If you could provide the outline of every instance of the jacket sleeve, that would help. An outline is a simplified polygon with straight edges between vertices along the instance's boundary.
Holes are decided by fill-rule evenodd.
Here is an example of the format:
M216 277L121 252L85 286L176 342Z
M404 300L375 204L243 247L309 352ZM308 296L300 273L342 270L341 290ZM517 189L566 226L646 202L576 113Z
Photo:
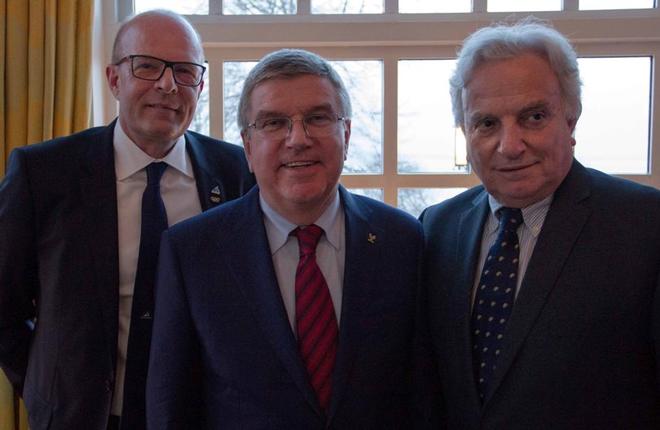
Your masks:
M5 178L0 185L0 366L17 392L21 393L27 365L28 350L36 315L35 306L38 287L38 263L35 243L36 233L36 222L25 153L20 149L12 152Z

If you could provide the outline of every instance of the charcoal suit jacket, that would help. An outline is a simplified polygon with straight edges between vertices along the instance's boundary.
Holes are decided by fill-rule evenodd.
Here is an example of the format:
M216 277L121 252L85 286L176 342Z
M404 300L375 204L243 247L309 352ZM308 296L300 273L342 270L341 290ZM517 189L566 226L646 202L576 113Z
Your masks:
M504 340L493 377L482 405L478 397L472 365L470 323L472 292L484 225L489 209L487 192L480 186L426 210L421 217L426 236L425 281L428 288L427 309L432 345L444 395L449 429L660 429L660 240L660 191L588 169L574 161L569 173L556 191L533 252L504 335Z
M12 154L4 180L0 185L0 365L15 388L25 399L31 429L105 429L109 417L115 379L118 321L118 277L117 201L113 146L114 122L108 126L89 129L73 135L17 149ZM254 184L241 148L191 132L185 132L186 149L192 163L202 209L239 197Z
M183 405L192 396L199 404L198 414L208 429L346 429L350 428L381 429L410 428L411 355L415 321L419 266L423 242L421 227L413 217L374 200L352 194L340 187L340 196L345 216L346 253L338 347L329 410L323 413L310 385L280 293L259 202L258 187L244 197L176 225L165 233L162 243L156 298L153 341L147 387L147 417L149 427L155 429L183 429L193 418ZM202 381L191 382L190 369L202 369Z

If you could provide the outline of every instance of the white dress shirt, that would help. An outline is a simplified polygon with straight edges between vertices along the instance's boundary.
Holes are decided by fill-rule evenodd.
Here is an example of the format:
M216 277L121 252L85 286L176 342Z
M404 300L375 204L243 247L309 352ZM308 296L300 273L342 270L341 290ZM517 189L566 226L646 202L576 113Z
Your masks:
M550 196L525 208L521 209L523 218L523 222L518 228L517 232L519 240L519 261L517 281L515 296L517 298L528 265L554 195ZM488 217L484 226L478 264L473 285L472 296L473 301L476 294L476 289L480 280L482 270L490 248L496 240L499 228L499 219L496 213L503 205L489 194L489 201L490 211Z
M185 139L182 135L177 141L171 151L161 160L152 158L131 141L117 120L115 127L113 140L117 198L119 277L119 307L117 359L115 385L111 414L122 415L124 378L132 301L139 249L141 225L141 206L142 196L147 183L146 166L155 161L167 162L168 166L161 179L160 189L170 225L200 213L201 207L191 161L185 149Z
M295 336L296 334L295 311L295 276L299 258L299 251L297 238L288 234L299 226L285 219L267 204L260 195L260 203L264 216L264 222L279 287L290 324ZM318 219L313 223L322 228L325 234L321 236L316 251L316 261L328 285L338 325L340 321L345 257L345 221L338 191L333 201Z

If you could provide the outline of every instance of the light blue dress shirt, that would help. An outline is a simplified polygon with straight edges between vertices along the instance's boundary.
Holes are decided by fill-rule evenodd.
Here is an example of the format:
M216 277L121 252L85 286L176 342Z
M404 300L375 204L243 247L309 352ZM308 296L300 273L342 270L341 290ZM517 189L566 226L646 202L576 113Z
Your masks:
M299 259L298 241L296 237L290 236L290 232L299 226L279 215L260 195L260 203L264 216L264 222L279 287L290 324L294 334L296 334L295 313L295 274ZM345 220L338 192L335 192L335 197L329 206L314 223L323 229L325 234L321 238L317 246L316 255L317 263L328 285L338 324L340 320L345 258Z

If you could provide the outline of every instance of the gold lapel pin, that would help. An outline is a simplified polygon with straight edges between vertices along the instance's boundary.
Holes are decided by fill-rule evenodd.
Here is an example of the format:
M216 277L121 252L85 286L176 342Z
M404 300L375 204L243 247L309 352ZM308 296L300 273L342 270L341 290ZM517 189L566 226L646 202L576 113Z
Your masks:
M369 243L375 244L377 236L371 233L368 233L368 237L367 239Z
M216 185L211 191L210 201L216 204L221 202L221 195L220 191L219 186Z

